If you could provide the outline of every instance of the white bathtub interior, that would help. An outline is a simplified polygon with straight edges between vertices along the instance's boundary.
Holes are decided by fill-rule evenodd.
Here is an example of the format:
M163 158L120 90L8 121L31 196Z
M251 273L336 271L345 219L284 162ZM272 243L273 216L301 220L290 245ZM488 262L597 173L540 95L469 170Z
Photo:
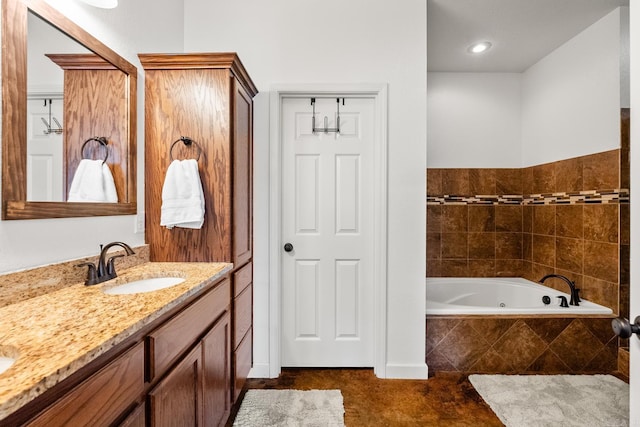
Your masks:
M560 307L561 295L569 301L571 295L540 284L521 278L431 278L426 278L426 315L476 314L506 315L521 314L584 314L607 315L613 313L610 308L582 299L579 306ZM546 304L542 301L544 296L548 296L551 304Z

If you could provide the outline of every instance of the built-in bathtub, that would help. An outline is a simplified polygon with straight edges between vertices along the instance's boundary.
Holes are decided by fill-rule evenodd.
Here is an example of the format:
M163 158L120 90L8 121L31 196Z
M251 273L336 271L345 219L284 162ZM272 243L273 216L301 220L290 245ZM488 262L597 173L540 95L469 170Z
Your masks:
M426 329L426 359L430 374L441 371L499 373L609 373L617 369L617 338L611 329L611 320L614 316L611 309L585 300L577 307L560 307L560 295L569 300L569 294L520 278L426 278ZM543 303L543 296L549 296L550 304Z
M560 307L561 296L570 302L570 295L522 278L427 278L426 305L426 315L471 314L502 315L523 314L545 315L552 314L598 314L607 315L612 313L611 309L585 300L581 301L579 306ZM549 297L550 304L543 303L544 296Z

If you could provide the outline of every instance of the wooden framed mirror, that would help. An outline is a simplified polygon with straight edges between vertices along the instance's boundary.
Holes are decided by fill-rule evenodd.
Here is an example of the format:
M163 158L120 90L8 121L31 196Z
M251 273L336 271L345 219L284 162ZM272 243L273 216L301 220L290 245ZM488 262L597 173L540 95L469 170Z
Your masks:
M136 67L42 0L2 0L2 220L124 215L136 214L136 111L137 71ZM64 75L64 103L65 117L63 129L62 175L63 197L57 201L37 201L28 194L28 179L29 173L27 148L28 132L27 104L28 48L28 20L39 19L76 42L86 51L76 54L51 51L46 56L59 67ZM72 176L86 152L97 157L102 155L113 176L117 193L117 202L109 203L83 202L67 202L67 198ZM97 137L103 138L107 145L85 148L84 142Z

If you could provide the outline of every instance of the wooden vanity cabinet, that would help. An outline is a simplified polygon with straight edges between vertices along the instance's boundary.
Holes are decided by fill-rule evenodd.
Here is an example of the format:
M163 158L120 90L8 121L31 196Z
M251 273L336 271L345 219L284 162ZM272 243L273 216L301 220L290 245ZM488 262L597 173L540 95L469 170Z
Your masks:
M253 295L252 281L253 217L253 125L253 99L258 91L237 55L233 53L199 53L195 54L138 54L145 73L145 131L146 237L152 261L217 261L234 263L231 323L231 351L229 355L232 366L232 403L236 400L252 365L252 317ZM205 217L202 229L168 228L160 226L161 197L166 171L172 160L197 158L205 202ZM182 135L194 141L190 146L179 140Z
M0 421L0 425L59 426L109 426L116 425L136 427L176 426L217 426L225 424L231 412L232 400L232 337L231 310L233 297L231 277L227 276L219 280L208 289L155 321L96 360L78 377L79 373L61 383L7 419Z

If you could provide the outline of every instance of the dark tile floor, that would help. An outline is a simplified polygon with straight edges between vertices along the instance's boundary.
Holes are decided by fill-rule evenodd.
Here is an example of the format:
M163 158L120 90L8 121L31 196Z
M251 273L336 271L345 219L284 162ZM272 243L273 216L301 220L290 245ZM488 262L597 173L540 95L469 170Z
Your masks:
M249 379L246 386L250 389L340 389L343 395L345 411L345 423L347 427L364 426L463 426L486 427L503 425L469 382L466 375L458 374L439 374L427 380L398 380L377 378L370 369L284 369L278 379Z

